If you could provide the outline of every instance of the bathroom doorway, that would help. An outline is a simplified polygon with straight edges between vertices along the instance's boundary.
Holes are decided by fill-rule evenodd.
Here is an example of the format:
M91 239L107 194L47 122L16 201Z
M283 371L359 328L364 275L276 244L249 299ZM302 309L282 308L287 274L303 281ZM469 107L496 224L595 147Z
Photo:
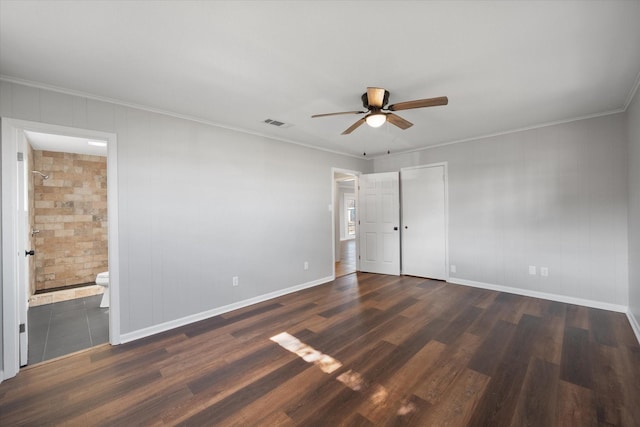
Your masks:
M119 344L117 266L117 160L115 134L11 119L2 119L2 149L3 159L2 182L2 205L3 229L12 231L3 234L3 261L2 282L4 319L3 334L4 378L9 378L18 372L19 367L58 357L103 343ZM99 287L95 283L97 274L109 271L111 279ZM105 302L108 307L100 307L105 289L109 289Z
M107 141L31 131L25 133L24 158L26 170L28 217L27 237L29 282L27 293L29 300L28 325L28 364L36 363L109 342L109 305L107 287L96 283L96 275L108 271L107 160Z

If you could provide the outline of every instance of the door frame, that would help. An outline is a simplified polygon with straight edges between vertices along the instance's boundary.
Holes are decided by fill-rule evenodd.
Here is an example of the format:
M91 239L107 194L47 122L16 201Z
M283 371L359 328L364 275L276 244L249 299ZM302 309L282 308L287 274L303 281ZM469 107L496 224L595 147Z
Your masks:
M333 167L331 169L331 202L329 210L331 214L331 224L332 236L331 240L332 266L332 280L335 280L336 276L335 264L336 262L336 214L339 219L339 212L340 204L337 198L335 175L337 173L343 173L353 175L355 176L354 192L356 199L356 234L355 238L356 242L356 272L360 270L359 247L358 239L359 233L359 212L358 203L359 177L363 172Z
M118 216L117 135L113 133L1 117L1 155L2 169L1 178L2 196L1 200L2 228L2 274L0 280L3 316L2 323L3 362L0 371L0 382L17 374L19 370L19 298L17 262L19 244L18 240L17 195L18 188L17 171L18 140L23 136L25 130L43 133L57 134L92 139L107 140L107 184L108 236L108 258L110 277L109 342L113 345L120 343L119 254Z
M402 171L432 167L436 167L443 166L444 180L444 189L445 229L445 280L448 281L450 276L449 247L449 196L448 173L448 162L439 162L403 168L400 169L400 186L402 186ZM400 194L401 198L400 207L401 230L404 230L403 217L403 211L402 188ZM402 232L401 235L401 255L403 250L402 237ZM402 270L402 261L401 264L401 274L405 274Z

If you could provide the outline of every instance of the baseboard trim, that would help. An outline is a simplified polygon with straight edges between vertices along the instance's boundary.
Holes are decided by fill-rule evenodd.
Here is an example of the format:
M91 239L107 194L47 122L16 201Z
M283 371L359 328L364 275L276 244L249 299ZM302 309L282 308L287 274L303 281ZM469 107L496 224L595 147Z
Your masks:
M125 343L150 336L205 319L232 311L298 291L324 284L333 280L330 276L319 279L276 291L230 304L181 318L131 332L120 335L120 342Z
M634 315L631 311L632 310L628 310L626 314L638 342L640 345L640 324Z
M486 289L531 297L566 303L601 309L623 313L628 313L628 308L627 306L591 300L579 298L556 294L541 292L523 289L492 284L451 277L447 281L451 283Z

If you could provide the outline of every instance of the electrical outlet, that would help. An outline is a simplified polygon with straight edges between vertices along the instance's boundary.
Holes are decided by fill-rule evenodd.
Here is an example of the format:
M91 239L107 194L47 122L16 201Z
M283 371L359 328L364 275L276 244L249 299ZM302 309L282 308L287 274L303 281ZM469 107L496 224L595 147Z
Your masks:
M529 274L532 275L537 275L537 270L536 266L529 266Z
M309 269L309 265L308 261L305 261L303 266L304 270L308 270Z
M540 267L540 275L544 277L548 277L549 275L549 269L546 267Z
M450 265L450 271L451 273L455 273L457 272L457 268L456 265Z
M238 276L233 276L232 281L232 285L234 286L238 286L239 284L239 280Z

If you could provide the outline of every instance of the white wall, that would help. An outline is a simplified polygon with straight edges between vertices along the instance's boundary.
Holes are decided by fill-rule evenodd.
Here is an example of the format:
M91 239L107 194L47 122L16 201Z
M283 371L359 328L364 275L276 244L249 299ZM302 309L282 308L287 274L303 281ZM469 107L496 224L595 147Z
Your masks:
M121 332L126 334L269 293L327 278L333 274L332 253L332 216L328 209L331 202L332 167L368 171L368 162L169 116L85 98L0 81L0 116L117 133L118 142ZM240 287L232 287L232 276L239 276ZM309 271L303 271L303 261L309 261Z
M640 322L640 90L638 90L632 102L627 111L627 116L629 147L628 159L629 177L628 181L629 201L629 212L628 216L629 220L628 224L629 228L629 311L635 320L636 333L640 340L640 327L637 322Z
M395 171L405 167L445 161L449 161L449 259L457 268L456 279L598 302L624 309L628 299L627 204L627 148L623 113L514 133L410 153L382 157L374 160L375 172ZM528 265L548 267L550 275L546 278L528 275Z

